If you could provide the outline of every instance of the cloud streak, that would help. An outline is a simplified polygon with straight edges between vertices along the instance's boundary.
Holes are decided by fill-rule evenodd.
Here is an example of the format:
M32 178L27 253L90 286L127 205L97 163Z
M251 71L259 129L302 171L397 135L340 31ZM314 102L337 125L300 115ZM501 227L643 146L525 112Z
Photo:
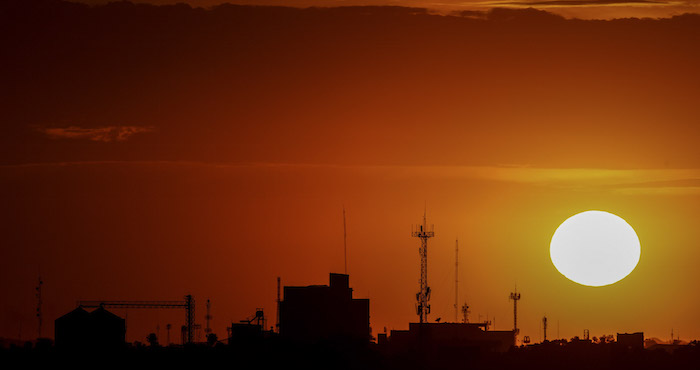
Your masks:
M456 179L500 182L583 191L597 190L629 195L691 195L700 194L700 169L649 169L541 168L522 166L443 166L381 165L352 165L293 163L249 163L182 161L84 161L74 162L31 163L0 166L0 169L44 167L135 166L174 167L184 168L206 168L235 171L241 170L282 171L286 173L323 172L329 171L350 173L354 175L367 176L448 179Z
M124 141L136 134L152 132L154 128L150 126L108 126L92 128L85 128L77 126L68 126L68 127L42 128L37 130L52 139L83 139L92 141L103 142Z
M671 5L672 2L660 0L534 0L530 1L524 0L522 1L496 1L484 3L487 5L494 6L509 6L528 7L532 6L539 7L575 7L598 6L655 6Z

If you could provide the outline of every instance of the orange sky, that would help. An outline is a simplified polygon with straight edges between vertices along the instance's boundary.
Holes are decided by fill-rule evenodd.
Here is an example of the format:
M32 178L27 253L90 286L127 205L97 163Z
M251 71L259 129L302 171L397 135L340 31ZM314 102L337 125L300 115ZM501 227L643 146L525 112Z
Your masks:
M414 305L419 273L418 241L410 237L411 224L420 222L425 203L437 235L429 244L429 282L433 290L431 318L453 318L454 239L461 239L460 296L472 306L472 319L495 317L497 330L512 327L512 305L506 298L516 283L522 294L518 316L522 334L539 340L541 316L549 316L549 336L571 337L589 329L592 336L637 331L668 340L672 327L683 339L700 338L697 297L700 172L698 150L700 18L691 16L659 21L572 21L533 11L496 11L482 19L428 15L397 9L339 9L313 10L222 8L215 11L118 5L99 9L57 4L50 13L29 5L15 7L0 24L14 33L1 78L7 82L0 103L6 125L0 171L3 210L0 291L0 336L29 338L36 329L33 288L39 272L44 278L45 334L53 335L52 320L73 308L77 299L177 299L190 292L198 301L198 321L204 321L204 300L212 299L215 330L222 337L231 321L243 319L260 306L273 318L276 276L286 285L325 284L330 272L342 272L342 205L348 210L349 275L357 297L370 297L373 334L417 320ZM549 260L549 241L556 227L570 215L590 209L606 210L625 218L641 237L642 255L637 269L623 281L603 289L580 286L559 275ZM178 328L185 315L179 312L137 312L128 312L128 340L139 340L169 322Z

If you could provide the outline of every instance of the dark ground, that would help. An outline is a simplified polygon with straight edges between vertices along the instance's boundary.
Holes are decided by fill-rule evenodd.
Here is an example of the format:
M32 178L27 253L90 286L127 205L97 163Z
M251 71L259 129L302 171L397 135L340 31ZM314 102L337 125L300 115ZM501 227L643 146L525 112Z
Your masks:
M85 350L63 351L48 344L0 349L0 365L4 368L13 364L20 364L23 368L45 366L68 366L78 368L100 366L138 368L193 367L220 366L234 368L378 369L536 369L700 369L700 347L697 342L681 347L671 354L661 350L629 350L614 344L601 344L583 343L562 345L550 344L516 348L506 353L475 353L466 349L461 353L450 352L429 354L415 351L408 353L390 355L377 345L361 346L344 343L319 343L302 345L277 338L249 341L233 346L220 344L214 347L203 346L181 347L161 347L133 346L115 351Z

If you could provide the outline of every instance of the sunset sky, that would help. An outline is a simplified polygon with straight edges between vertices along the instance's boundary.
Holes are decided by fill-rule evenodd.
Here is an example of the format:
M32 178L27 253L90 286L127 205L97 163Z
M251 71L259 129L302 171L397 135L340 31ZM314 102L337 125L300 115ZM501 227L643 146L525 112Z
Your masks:
M444 0L440 1L424 0L235 0L231 1L223 0L141 0L133 2L155 4L167 4L186 3L196 7L208 7L226 3L246 5L261 5L307 7L371 6L395 6L427 8L440 13L448 13L458 11L485 11L495 7L517 9L532 8L544 10L565 16L588 19L606 19L635 17L639 18L648 17L653 18L700 12L700 1L696 0ZM81 0L80 2L91 4L105 4L113 1L107 0Z
M32 339L36 334L34 286L40 273L44 280L44 335L53 336L53 319L71 310L79 299L176 300L191 292L197 300L197 322L204 323L204 301L212 299L214 332L224 338L225 327L262 309L274 323L277 275L284 285L328 284L328 272L343 272L343 205L347 213L348 269L356 297L370 299L371 330L405 329L418 319L414 307L419 275L418 239L410 237L411 225L421 222L424 207L437 236L429 241L429 284L433 289L431 319L453 320L455 238L460 242L460 300L471 305L471 320L495 318L496 330L512 329L512 304L507 297L516 284L522 295L518 310L521 333L539 341L541 316L549 317L548 337L567 337L639 331L668 341L672 329L684 340L700 338L700 297L697 293L700 229L700 72L700 15L650 20L574 20L540 10L512 8L450 16L406 8L354 8L302 9L226 6L209 9L121 4L94 7L50 0L12 0L0 4L1 86L0 176L2 211L0 261L0 337ZM558 225L573 214L588 210L606 210L623 218L637 231L642 247L640 264L628 277L610 287L592 288L572 283L556 271L549 258L549 242ZM613 18L622 13L665 16L697 9L694 1L619 3L602 6L575 5L545 9L562 14L574 8L584 17ZM169 322L179 329L184 312L116 311L128 317L127 341L139 340ZM422 6L419 0L400 5Z

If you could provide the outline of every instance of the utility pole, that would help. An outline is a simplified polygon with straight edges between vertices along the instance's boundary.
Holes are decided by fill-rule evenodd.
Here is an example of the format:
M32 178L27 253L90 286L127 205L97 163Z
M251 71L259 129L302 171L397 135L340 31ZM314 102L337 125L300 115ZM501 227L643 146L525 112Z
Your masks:
M419 281L420 289L416 296L417 301L416 306L417 313L419 316L420 323L427 322L427 316L430 312L430 306L428 302L430 299L430 290L427 279L427 263L428 257L427 250L429 238L434 237L434 230L433 225L428 231L427 224L426 210L424 210L423 224L412 232L412 236L415 237L420 238L421 242L419 253L421 259L420 272L420 279Z

